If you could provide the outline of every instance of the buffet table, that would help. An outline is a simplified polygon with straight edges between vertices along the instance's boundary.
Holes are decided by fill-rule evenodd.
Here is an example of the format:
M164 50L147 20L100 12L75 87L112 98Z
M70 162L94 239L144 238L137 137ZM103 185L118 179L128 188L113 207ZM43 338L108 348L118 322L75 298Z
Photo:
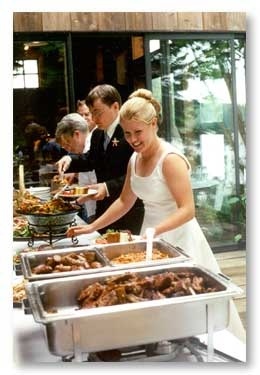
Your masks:
M44 326L35 322L32 315L25 314L23 310L17 308L13 310L14 352L14 360L16 364L49 363L61 363L62 359L59 357L51 354L48 349ZM211 362L246 362L246 352L245 345L241 342L229 332L227 330L223 330L214 334L214 348L219 355L215 354ZM195 356L184 352L178 354L174 359L149 359L152 361L191 362L196 362L200 361ZM197 337L201 342L207 344L207 335L202 335ZM204 361L206 361L206 347L205 345L204 354ZM139 361L145 361L144 357L136 360ZM223 353L223 357L220 353ZM67 361L71 361L69 358Z
M205 334L183 340L175 340L165 343L164 350L167 346L175 347L175 352L170 352L164 351L156 355L146 356L145 347L132 348L128 353L125 348L125 354L120 361L144 361L161 362L165 361L172 362L235 362L246 362L246 350L245 345L229 332L225 329L213 333L213 335ZM52 363L64 361L88 362L97 360L96 356L82 356L79 358L68 358L56 356L51 353L48 348L45 326L35 321L27 306L22 305L13 309L14 335L14 359L17 364L44 362ZM50 246L55 247L63 248L75 246L90 245L94 243L99 234L96 232L90 235L82 235L78 237L78 243L73 245L70 238L61 238L58 242ZM26 241L14 242L13 249L15 253L19 252L28 246ZM17 283L23 279L23 276L18 276L14 274L14 283ZM34 248L44 244L41 240L34 243Z

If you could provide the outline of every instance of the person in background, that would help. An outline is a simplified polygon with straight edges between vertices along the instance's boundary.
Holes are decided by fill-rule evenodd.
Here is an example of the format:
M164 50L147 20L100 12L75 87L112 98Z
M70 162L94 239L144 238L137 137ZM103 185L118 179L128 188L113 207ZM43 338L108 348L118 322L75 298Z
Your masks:
M65 115L57 125L56 132L56 138L61 146L69 152L67 153L80 154L86 152L89 148L89 130L88 125L85 118L78 113L71 113L66 115ZM96 206L96 201L90 200L85 202L80 213L81 218L88 223L94 220L95 216ZM93 171L88 172L79 172L77 177L79 186L85 186L97 183L95 172ZM72 175L69 176L69 182L72 178ZM67 175L64 176L67 178Z
M145 211L141 233L145 238L146 228L153 228L155 236L163 239L175 246L182 248L196 263L205 267L216 273L220 271L217 261L195 217L195 208L190 178L191 168L187 159L177 148L158 137L158 116L161 107L159 103L153 96L150 90L140 89L132 93L120 109L120 123L123 129L125 138L134 150L129 162L125 182L121 194L108 209L105 213L89 225L77 226L68 229L67 236L77 236L84 233L91 233L111 224L122 216L131 208L138 198L143 199ZM230 321L230 330L240 338L244 337L244 330L238 314L233 304L231 304L232 317Z
M89 150L91 138L93 131L96 127L96 125L92 118L92 116L88 106L86 104L85 100L77 100L77 111L85 120L87 124L89 132L88 133L85 142L85 146L83 152L85 153ZM97 183L97 178L94 170L87 172L78 172L78 182L80 186L92 185ZM84 208L83 213L85 210L85 214L82 218L89 223L95 219L96 207L96 200L90 200L84 203Z
M90 134L90 136L92 132L96 127L96 125L94 121L93 120L92 115L89 108L86 104L86 101L84 100L78 100L76 104L76 112L80 114L86 121L87 122Z
M55 138L50 138L49 133L47 138L46 136L45 142L42 145L42 154L44 163L47 164L49 163L52 164L58 161L62 156L67 154L66 150L60 146L57 142Z
M60 173L64 171L68 172L89 171L94 169L97 177L97 183L89 187L97 190L97 194L91 197L96 200L97 205L96 210L96 217L102 215L106 210L119 196L124 182L128 162L133 152L133 150L124 138L123 131L119 123L119 111L121 104L121 98L119 92L112 85L103 84L95 87L90 91L86 99L86 103L90 110L97 127L93 132L89 151L81 155L66 155L57 162L58 170ZM103 227L100 232L105 233L107 229L122 230L129 230L134 234L139 234L143 220L144 209L142 201L137 199L127 213L118 220L115 220L112 227ZM85 197L81 202L85 202Z
M58 160L64 155L66 154L66 151L60 147L60 145L56 143L54 139L50 139L50 135L47 130L45 126L40 125L35 122L30 122L25 128L25 133L26 139L28 146L28 152L30 160L34 162L37 167L44 164L56 162Z
M35 122L30 122L32 123L27 124L24 130L27 146L27 150L25 151L28 155L32 165L37 168L42 164L43 160L42 148L43 146L46 142L46 138L48 137L48 133L47 128Z

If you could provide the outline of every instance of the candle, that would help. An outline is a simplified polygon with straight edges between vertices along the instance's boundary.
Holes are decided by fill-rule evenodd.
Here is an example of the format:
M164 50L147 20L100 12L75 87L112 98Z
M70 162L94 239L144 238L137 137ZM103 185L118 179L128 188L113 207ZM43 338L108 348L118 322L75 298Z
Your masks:
M24 166L25 165L21 164L19 166L19 189L21 194L24 194L25 189L24 178Z

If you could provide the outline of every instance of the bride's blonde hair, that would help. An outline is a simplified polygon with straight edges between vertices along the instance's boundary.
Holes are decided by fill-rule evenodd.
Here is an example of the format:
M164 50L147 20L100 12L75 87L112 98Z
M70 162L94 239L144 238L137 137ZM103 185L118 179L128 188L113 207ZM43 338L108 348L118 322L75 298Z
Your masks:
M124 119L129 120L133 119L138 121L142 121L149 124L155 116L158 120L160 116L161 107L160 103L153 97L152 92L146 89L138 89L131 94L128 99L122 106L120 110L120 119Z

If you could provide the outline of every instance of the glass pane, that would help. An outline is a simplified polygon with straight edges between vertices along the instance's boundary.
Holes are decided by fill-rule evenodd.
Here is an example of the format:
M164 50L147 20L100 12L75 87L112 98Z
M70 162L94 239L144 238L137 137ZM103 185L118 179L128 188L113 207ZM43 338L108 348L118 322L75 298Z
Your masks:
M37 60L24 60L24 73L27 74L34 73L38 73L38 65Z
M32 75L34 74L29 74L31 75L25 75L24 80L25 78L25 88L37 88L39 87L39 83L38 74Z
M13 77L13 88L15 89L24 88L24 76L22 75L16 75L14 76Z
M23 61L21 60L16 60L15 62L14 60L13 69L13 74L23 74Z
M236 72L236 88L238 107L237 106L238 115L237 113L238 129L239 157L239 178L240 190L237 196L233 200L234 204L231 204L232 210L233 219L237 224L238 229L236 237L237 240L244 239L246 238L246 125L245 121L246 115L246 93L245 70L245 40L235 40L235 50L236 66L235 64Z
M57 152L52 152L55 159L51 160L46 157L41 147L35 146L39 144L41 146L48 141L47 133L50 135L50 139L54 139L57 123L64 114L68 112L69 104L68 100L67 75L65 56L65 43L62 41L42 41L35 43L31 40L14 42L13 56L14 66L14 71L25 74L19 78L18 75L14 75L13 106L13 118L14 122L13 126L14 162L14 186L18 187L18 174L17 161L22 155L25 168L25 181L28 186L44 183L40 179L41 174L40 170L51 163L54 165L59 156ZM31 123L35 123L33 132L30 127ZM20 65L24 62L24 72ZM46 136L40 137L42 131ZM28 47L25 51L24 47L25 43ZM23 79L26 82L24 87Z
M226 243L234 243L237 235L241 231L240 224L234 215L235 205L233 198L238 196L236 181L237 171L239 167L240 182L244 187L245 181L245 78L244 55L244 42L235 39L236 63L232 65L231 52L231 45L229 40L175 40L150 40L150 53L152 77L152 91L162 104L163 117L160 135L173 144L177 145L187 155L192 167L192 182L196 206L196 215L211 245L216 246ZM237 86L238 116L234 120L233 115L234 98L232 76L232 69L236 69L237 78L236 82ZM238 130L239 150L236 145L234 127L238 123ZM236 165L236 156L239 152L240 166Z

